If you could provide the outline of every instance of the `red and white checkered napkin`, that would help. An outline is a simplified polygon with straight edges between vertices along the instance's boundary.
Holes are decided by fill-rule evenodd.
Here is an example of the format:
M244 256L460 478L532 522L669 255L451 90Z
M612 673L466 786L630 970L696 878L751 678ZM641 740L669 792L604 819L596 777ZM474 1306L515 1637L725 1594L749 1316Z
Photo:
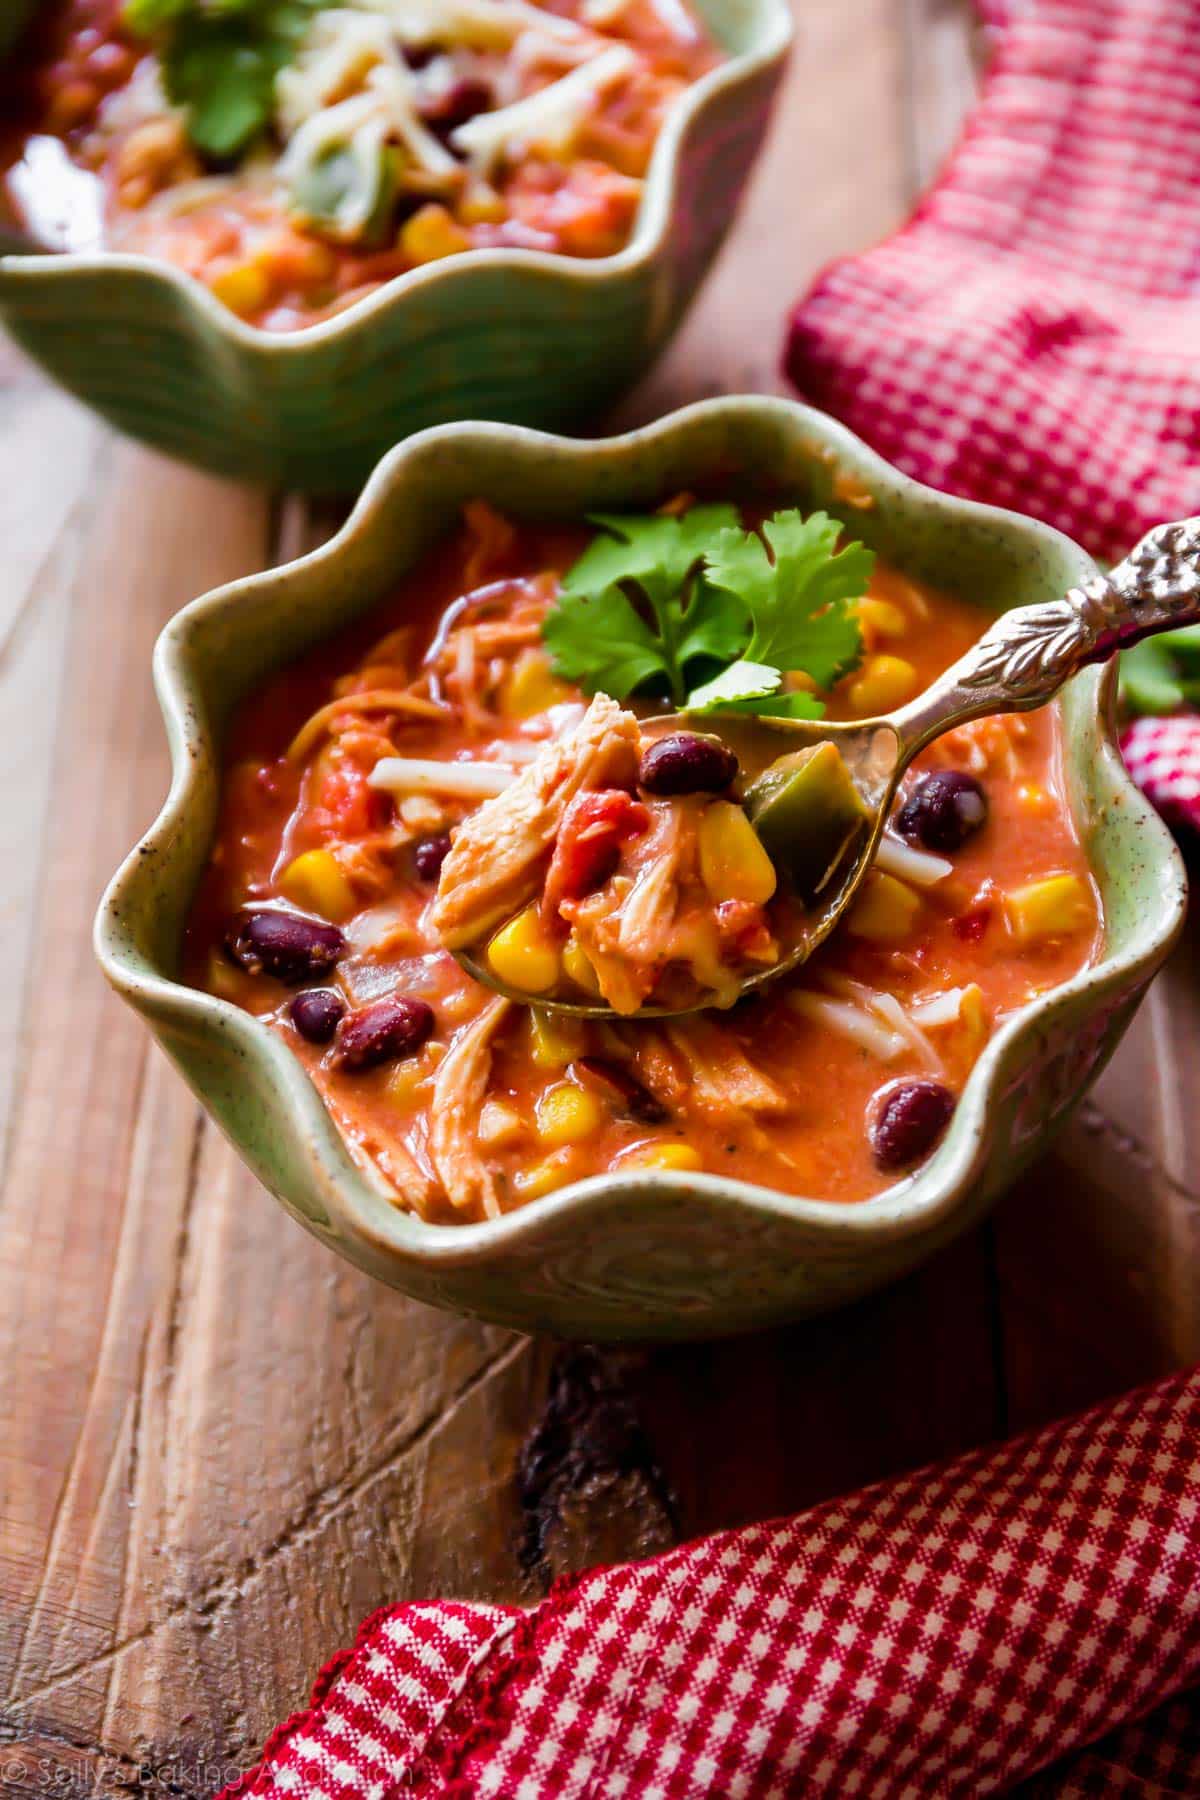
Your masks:
M1133 720L1121 737L1121 749L1131 776L1165 820L1172 825L1185 825L1200 831L1200 714L1183 713L1165 717L1143 717Z
M279 1728L259 1765L225 1794L313 1800L384 1800L411 1794L467 1800L737 1800L973 1796L1007 1791L1052 1761L1057 1766L1026 1792L1057 1796L1200 1795L1200 1707L1180 1700L1145 1727L1127 1724L1200 1677L1200 1370L1019 1440L821 1506L795 1519L716 1535L639 1564L591 1572L563 1583L533 1611L441 1601L388 1608L367 1620L356 1648L322 1673L309 1711ZM1122 1725L1090 1754L1077 1752Z
M1200 511L1200 0L982 0L996 35L984 95L945 174L901 233L868 253L829 268L792 318L785 369L803 396L837 415L905 470L935 486L1028 512L1059 526L1102 556L1122 555L1149 525Z

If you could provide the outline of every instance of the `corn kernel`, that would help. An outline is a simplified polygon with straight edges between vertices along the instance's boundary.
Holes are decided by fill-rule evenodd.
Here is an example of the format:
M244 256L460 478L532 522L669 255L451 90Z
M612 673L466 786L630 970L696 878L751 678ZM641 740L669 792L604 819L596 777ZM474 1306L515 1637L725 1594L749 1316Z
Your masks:
M579 1166L578 1155L574 1147L565 1147L513 1175L513 1186L522 1200L541 1198L574 1178Z
M848 701L853 711L860 717L873 717L887 712L911 697L918 687L918 676L915 667L904 659L888 654L871 655L864 664L861 672L849 686Z
M288 866L279 880L279 886L284 895L298 905L336 923L345 920L355 911L357 903L354 890L332 853L324 848L301 853Z
M470 247L470 237L455 221L445 207L438 203L429 203L423 206L406 221L399 234L399 249L414 264L422 264L441 259Z
M258 245L254 257L255 266L262 270L274 287L314 287L332 281L337 272L337 259L331 247L319 240L285 228Z
M603 1121L603 1113L597 1097L590 1091L569 1083L558 1083L544 1091L535 1104L538 1137L546 1144L555 1147L583 1142L597 1133Z
M1093 910L1088 890L1080 878L1072 874L1059 874L1026 885L1009 893L1006 898L1006 913L1010 930L1018 945L1024 947L1068 935L1085 928L1093 921Z
M571 690L554 676L548 657L542 651L527 649L519 657L503 683L499 701L501 714L509 719L522 720L547 711L551 707L571 698Z
M849 913L846 927L854 934L873 942L890 944L900 942L911 933L922 905L920 897L908 884L876 868L868 873Z
M227 268L211 277L209 283L211 291L223 304L240 317L250 317L264 309L271 297L271 281L264 269L252 263L246 263Z
M459 217L464 224L493 223L502 221L507 215L507 205L501 194L487 182L479 181L470 186L459 202L458 211Z
M430 1073L429 1069L422 1067L420 1059L410 1058L397 1062L388 1075L385 1084L385 1090L390 1101L397 1105L406 1107L416 1104L427 1084Z
M775 893L777 878L774 866L749 820L740 807L730 802L716 801L705 808L699 823L699 850L702 881L715 901L742 900L763 904Z
M643 1145L621 1159L620 1168L685 1172L702 1170L703 1160L700 1154L691 1144L675 1141Z
M559 980L562 965L558 946L545 930L536 905L530 905L499 929L488 945L487 960L494 974L503 982L522 993L543 993L553 988Z
M964 989L960 1000L959 1019L966 1031L969 1041L981 1046L988 1036L989 1022L986 1004L980 985L973 983Z
M600 993L599 983L594 966L588 957L575 933L571 933L562 952L562 962L564 974L575 986L592 995Z
M505 1102L495 1099L488 1099L481 1109L477 1129L479 1143L489 1148L500 1148L515 1142L524 1132L524 1123L517 1111Z
M880 639L899 638L907 634L909 622L903 610L892 602L872 596L864 596L858 603L856 612L866 645L871 650Z
M536 1066L549 1070L563 1069L584 1051L584 1032L582 1022L568 1014L564 1015L550 1012L543 1008L533 1007L529 1011L530 1055Z

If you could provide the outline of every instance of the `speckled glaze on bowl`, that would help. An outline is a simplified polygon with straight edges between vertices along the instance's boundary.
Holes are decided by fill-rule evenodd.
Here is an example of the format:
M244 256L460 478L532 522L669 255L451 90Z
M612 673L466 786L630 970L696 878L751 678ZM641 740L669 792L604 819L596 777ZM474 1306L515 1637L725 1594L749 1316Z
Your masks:
M521 1328L589 1338L676 1338L732 1332L835 1306L900 1275L977 1219L998 1190L1037 1153L1111 1052L1183 920L1183 867L1168 833L1127 777L1112 735L1112 673L1085 671L1062 696L1071 798L1104 894L1106 933L1103 961L1013 1017L994 1036L969 1079L947 1138L926 1166L875 1200L851 1205L805 1200L717 1175L597 1175L491 1223L438 1228L397 1210L356 1170L302 1065L268 1028L232 1005L180 985L175 977L182 924L212 839L218 796L218 744L229 709L268 674L379 600L470 499L480 495L517 515L548 517L647 504L712 480L770 485L803 507L826 506L900 569L995 608L1050 599L1095 570L1089 557L1059 533L1013 514L949 498L900 475L831 419L794 403L751 397L704 402L626 437L584 444L494 425L447 426L415 437L383 461L344 530L320 551L289 566L233 584L187 607L161 634L154 667L174 760L174 781L162 814L111 883L97 919L97 950L108 979L146 1019L201 1099L265 1185L320 1239L371 1273L418 1298Z
M53 377L125 432L218 472L312 492L353 492L383 454L409 433L455 419L489 419L545 428L577 428L609 406L643 373L677 328L727 230L764 134L793 29L786 0L699 0L700 9L731 59L695 84L671 114L655 148L634 235L621 253L595 261L531 251L487 250L451 257L400 276L334 318L293 333L268 333L239 321L194 278L146 256L18 255L0 258L0 320Z

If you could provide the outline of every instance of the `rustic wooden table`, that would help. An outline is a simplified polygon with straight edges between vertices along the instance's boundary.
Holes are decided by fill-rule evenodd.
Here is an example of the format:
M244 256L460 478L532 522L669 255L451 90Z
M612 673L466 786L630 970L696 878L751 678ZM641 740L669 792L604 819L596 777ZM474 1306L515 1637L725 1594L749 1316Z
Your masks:
M0 905L9 989L0 1036L0 1121L6 1134L0 1231L0 1791L6 1796L169 1795L196 1800L251 1757L272 1724L301 1702L316 1668L381 1601L438 1594L534 1598L562 1568L650 1551L675 1537L774 1513L1045 1418L1200 1355L1195 1152L1200 1128L1186 1101L1200 1073L1200 999L1192 934L1146 1002L1119 1056L1051 1157L1002 1203L992 1222L900 1286L833 1318L750 1340L644 1354L565 1352L409 1304L337 1261L288 1221L239 1165L133 1017L107 993L92 963L88 926L102 884L160 802L167 762L148 670L153 637L177 606L208 587L292 553L318 529L303 507L188 472L114 438L11 355L0 385ZM805 8L787 95L738 231L675 350L626 416L647 417L704 392L774 387L784 307L828 257L868 243L897 224L952 139L972 87L970 33L959 0L845 0Z

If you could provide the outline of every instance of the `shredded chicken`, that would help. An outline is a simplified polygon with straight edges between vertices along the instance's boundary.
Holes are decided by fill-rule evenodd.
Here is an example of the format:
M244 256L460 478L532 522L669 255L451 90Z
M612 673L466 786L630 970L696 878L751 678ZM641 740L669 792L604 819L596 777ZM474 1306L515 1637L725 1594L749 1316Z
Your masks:
M498 1217L501 1212L495 1178L480 1153L476 1127L490 1077L493 1039L513 1003L502 997L492 1000L456 1041L437 1069L431 1109L430 1149L437 1173L453 1206L468 1211L479 1205L487 1217Z
M443 866L432 914L433 925L450 949L476 942L497 924L519 911L538 891L547 858L568 804L581 790L610 785L632 786L636 776L639 738L636 718L603 693L594 698L579 725L539 755L504 792L487 801L461 824Z
M345 1137L348 1150L353 1160L368 1178L377 1178L380 1174L396 1191L396 1198L406 1208L410 1208L422 1217L429 1217L438 1194L437 1187L398 1134L382 1133L377 1129L361 1134L346 1128Z
M646 861L620 911L617 941L620 951L632 961L653 967L670 953L670 941L679 895L679 877L683 835L679 811L669 807L655 808L653 832L645 847Z
M749 1063L732 1037L718 1026L697 1018L661 1029L645 1027L622 1029L618 1041L624 1044L639 1078L659 1102L676 1118L686 1117L689 1106L712 1113L737 1143L795 1169L795 1159L757 1121L752 1111L780 1112L791 1108L786 1096ZM711 1033L719 1045L704 1044L711 1054L703 1059L698 1056L698 1046L705 1033ZM667 1032L683 1053L682 1057L672 1049ZM728 1094L724 1085L727 1072L733 1076ZM703 1077L697 1073L702 1061L706 1069Z
M697 1014L667 1024L668 1035L688 1063L692 1078L691 1095L697 1106L727 1118L730 1107L750 1113L784 1113L791 1105L781 1090L752 1064L731 1033L705 1016Z
M645 844L645 860L633 881L623 874L615 877L601 890L563 909L594 969L600 993L613 1010L625 1016L636 1012L652 991L660 969L674 953L673 932L679 899L680 863L684 840L677 808L669 806L652 808L653 826Z

